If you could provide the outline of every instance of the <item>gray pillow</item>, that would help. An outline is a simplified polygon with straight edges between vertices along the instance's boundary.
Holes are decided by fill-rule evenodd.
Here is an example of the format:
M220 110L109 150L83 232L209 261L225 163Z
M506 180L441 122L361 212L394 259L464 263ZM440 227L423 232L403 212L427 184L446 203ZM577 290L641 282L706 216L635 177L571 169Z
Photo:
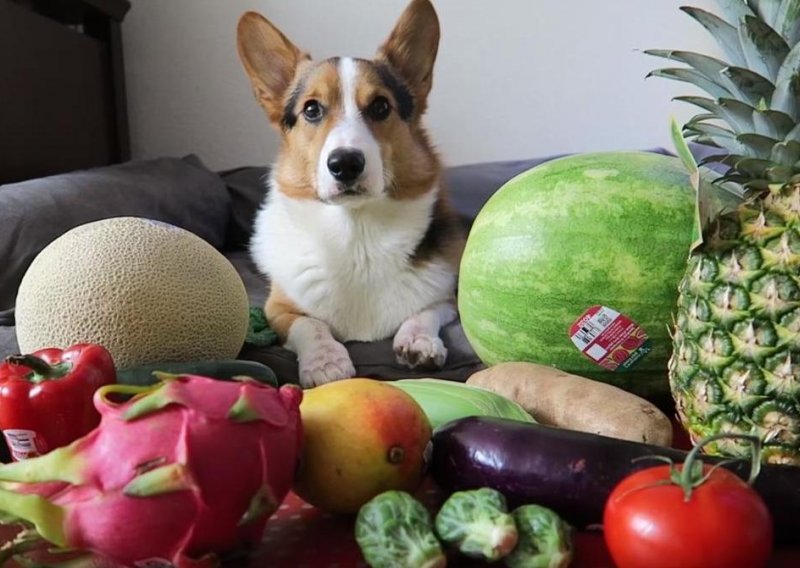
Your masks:
M57 237L78 225L107 218L123 216L138 216L170 223L193 232L217 248L223 247L231 211L231 199L224 184L217 174L209 170L193 155L183 159L169 158L129 162L118 165L75 172L0 186L0 314L9 321L19 284L27 268L38 253Z
M456 211L461 217L467 227L471 226L482 207L494 193L508 181L519 174L545 162L561 156L549 156L549 157L509 161L504 161L470 164L448 168L445 172L444 177L451 203Z
M224 171L219 174L227 187L232 201L232 209L226 244L229 248L236 249L246 248L249 243L256 213L266 195L270 169L266 167L244 167Z

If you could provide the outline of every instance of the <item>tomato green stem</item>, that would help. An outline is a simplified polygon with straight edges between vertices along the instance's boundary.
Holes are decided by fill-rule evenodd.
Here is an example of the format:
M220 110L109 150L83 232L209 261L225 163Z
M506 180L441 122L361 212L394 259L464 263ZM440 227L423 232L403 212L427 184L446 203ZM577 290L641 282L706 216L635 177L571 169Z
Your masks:
M761 439L755 436L742 434L722 433L704 439L691 450L684 461L680 473L673 471L672 481L683 488L685 501L689 501L693 489L703 484L708 478L709 474L703 475L703 463L699 456L704 446L717 440L724 439L739 439L750 442L751 456L751 467L747 483L752 485L760 471L761 463Z

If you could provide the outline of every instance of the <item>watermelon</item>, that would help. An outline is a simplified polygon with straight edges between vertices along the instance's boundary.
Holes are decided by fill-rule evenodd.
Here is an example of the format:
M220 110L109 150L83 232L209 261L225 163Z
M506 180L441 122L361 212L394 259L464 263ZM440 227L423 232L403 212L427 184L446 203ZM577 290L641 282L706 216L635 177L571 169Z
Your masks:
M487 366L508 361L526 361L549 365L565 371L607 382L652 399L668 395L667 364L671 351L670 328L678 294L677 286L684 272L692 235L694 195L685 166L675 157L643 152L603 152L575 155L546 162L510 180L492 196L479 213L470 232L460 268L458 304L465 335L480 358Z

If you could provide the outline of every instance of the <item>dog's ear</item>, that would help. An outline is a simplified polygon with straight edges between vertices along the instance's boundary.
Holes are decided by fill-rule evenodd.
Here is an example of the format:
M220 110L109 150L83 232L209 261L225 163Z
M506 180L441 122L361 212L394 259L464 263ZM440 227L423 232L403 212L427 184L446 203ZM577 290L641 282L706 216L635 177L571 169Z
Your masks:
M239 20L237 32L237 45L240 58L252 84L257 99L265 110L271 122L278 126L284 113L283 104L287 90L291 84L298 66L302 61L310 59L309 55L302 52L279 30L265 18L256 12L247 12Z
M400 17L388 38L378 50L377 60L385 62L396 71L412 91L415 101L415 112L419 117L425 110L427 97L432 85L432 74L438 48L440 34L438 17L429 0L412 0Z

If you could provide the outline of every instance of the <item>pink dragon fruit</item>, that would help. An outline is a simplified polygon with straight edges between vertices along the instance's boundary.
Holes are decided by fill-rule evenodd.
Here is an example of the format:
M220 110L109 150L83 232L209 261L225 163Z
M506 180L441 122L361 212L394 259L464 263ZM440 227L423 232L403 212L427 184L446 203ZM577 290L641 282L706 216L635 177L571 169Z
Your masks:
M93 400L102 417L99 427L72 444L36 458L0 466L0 512L4 520L15 519L33 524L41 537L60 547L88 550L126 566L157 558L179 567L201 566L216 554L258 544L268 519L289 491L301 450L302 430L299 409L303 391L288 384L279 389L250 380L230 382L189 375L168 378L151 388L111 385L98 389ZM137 394L126 402L114 402L109 396L115 393Z

